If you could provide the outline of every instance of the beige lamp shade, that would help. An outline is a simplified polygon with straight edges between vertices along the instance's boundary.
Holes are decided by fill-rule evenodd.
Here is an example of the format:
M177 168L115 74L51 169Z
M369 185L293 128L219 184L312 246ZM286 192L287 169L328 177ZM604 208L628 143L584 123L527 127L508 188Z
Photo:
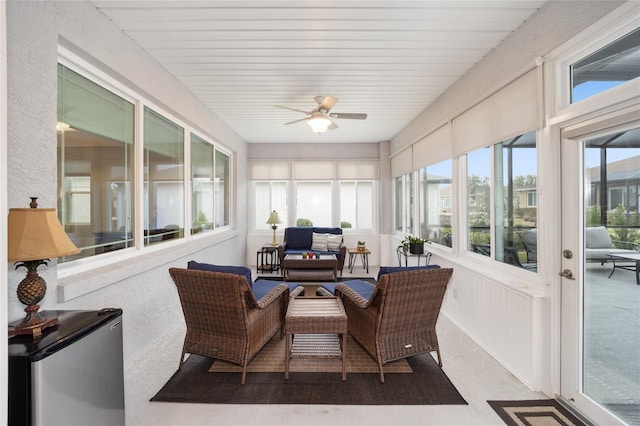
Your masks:
M69 238L63 229L55 210L51 208L13 208L9 210L8 225L8 261L26 261L56 258L79 253L80 251Z
M273 211L272 211L266 223L272 225L282 223L279 217L277 212L275 210Z

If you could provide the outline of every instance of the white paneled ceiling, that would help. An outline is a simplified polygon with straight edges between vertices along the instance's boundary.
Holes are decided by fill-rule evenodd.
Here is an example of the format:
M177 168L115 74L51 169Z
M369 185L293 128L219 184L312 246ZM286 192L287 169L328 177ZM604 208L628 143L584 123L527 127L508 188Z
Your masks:
M390 139L536 11L546 1L357 1L351 0L241 1L137 1L91 0L94 5L200 99L243 138L250 143L275 142L376 142ZM308 112L317 106L314 97L330 95L340 99L330 112L369 114L366 120L335 119L338 128L319 135L313 133L307 123L283 124L306 116L302 113L274 107L278 104Z

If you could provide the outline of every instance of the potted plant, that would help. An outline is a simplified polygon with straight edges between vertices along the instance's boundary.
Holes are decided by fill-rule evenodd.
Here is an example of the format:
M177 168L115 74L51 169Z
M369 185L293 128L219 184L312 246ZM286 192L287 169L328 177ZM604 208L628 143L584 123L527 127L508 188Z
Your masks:
M358 241L357 246L357 251L364 251L366 250L366 246L365 241Z
M424 254L424 244L426 240L419 237L409 235L404 238L398 248L402 247L402 249L406 252L408 247L408 251L413 254Z

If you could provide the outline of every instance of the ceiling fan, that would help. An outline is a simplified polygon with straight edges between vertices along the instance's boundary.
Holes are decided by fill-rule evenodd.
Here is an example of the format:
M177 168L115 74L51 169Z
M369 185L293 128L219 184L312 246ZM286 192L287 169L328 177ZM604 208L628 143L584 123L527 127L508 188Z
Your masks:
M306 114L307 117L285 123L285 125L306 121L315 133L324 133L327 129L332 130L338 127L332 119L354 119L363 120L367 118L367 114L361 113L338 113L330 112L334 105L337 103L338 99L331 96L322 97L321 95L314 98L318 106L310 111L306 111L285 106L275 105L277 107Z

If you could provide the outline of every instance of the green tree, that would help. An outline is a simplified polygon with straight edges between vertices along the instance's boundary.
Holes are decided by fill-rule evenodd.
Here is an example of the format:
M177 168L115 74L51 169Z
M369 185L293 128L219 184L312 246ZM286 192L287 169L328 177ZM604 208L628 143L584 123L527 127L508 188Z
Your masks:
M613 227L608 229L612 236L612 239L627 242L640 242L640 236L637 229L640 224L640 219L637 211L627 212L622 204L620 204L615 208L607 213L607 223Z
M298 218L296 224L299 227L313 227L313 224L311 220L304 218Z
M514 188L519 188L535 186L536 184L536 176L534 175L518 175L520 176L515 176L513 179L513 184Z
M585 218L586 226L597 226L601 225L601 220L600 216L601 214L600 207L596 205L593 205L588 207L585 213Z

